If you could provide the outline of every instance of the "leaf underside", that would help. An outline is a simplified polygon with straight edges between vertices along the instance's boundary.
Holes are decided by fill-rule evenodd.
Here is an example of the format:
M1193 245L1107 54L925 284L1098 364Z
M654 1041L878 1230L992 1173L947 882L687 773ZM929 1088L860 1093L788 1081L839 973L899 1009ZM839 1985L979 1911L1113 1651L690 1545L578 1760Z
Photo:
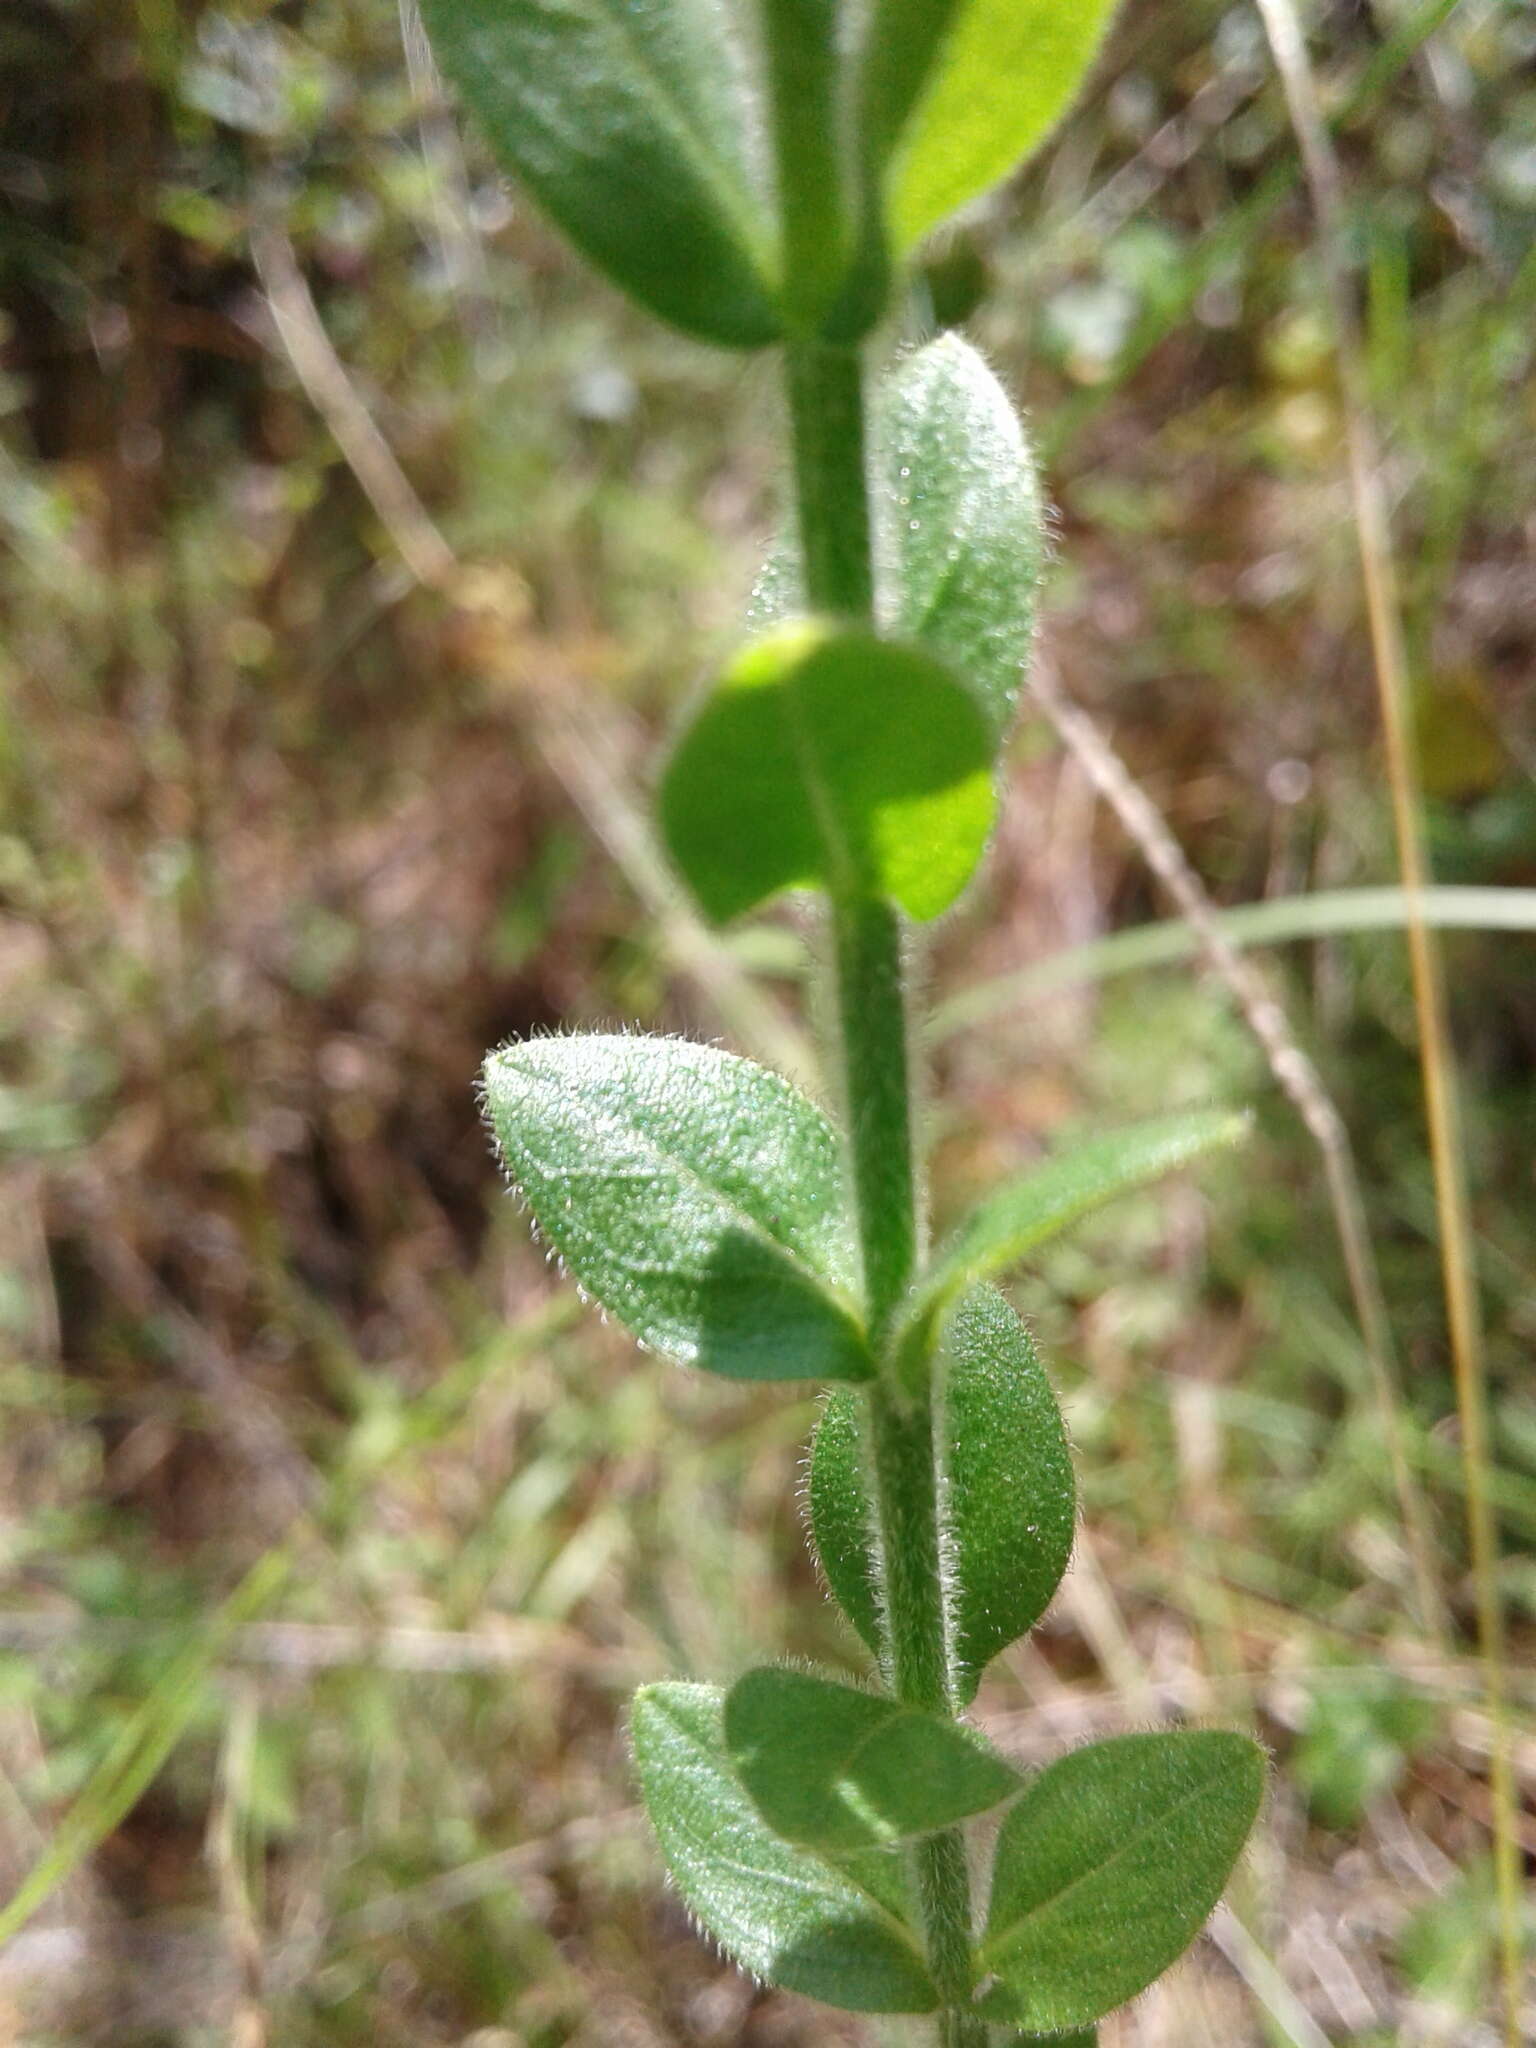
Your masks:
M726 1697L725 1738L737 1774L771 1829L786 1839L835 1853L882 1847L937 1831L996 1806L1019 1788L1018 1775L971 1730L896 1702L794 1670L766 1667L745 1674Z
M1254 1743L1236 1732L1183 1730L1121 1737L1083 1748L1040 1773L1010 1812L999 1835L987 1925L978 1956L979 1973L995 1979L978 2002L984 2014L1042 2032L1085 2026L1144 1990L1184 1951L1215 1905L1260 1808L1264 1758Z
M437 60L485 133L495 154L595 266L652 312L697 337L727 346L759 347L780 337L772 278L774 226L758 194L765 190L758 118L728 10L719 0L424 0L423 13Z
M766 1982L854 2011L897 2013L931 2012L938 2002L906 1906L901 1862L885 1852L839 1864L783 1840L768 1828L730 1767L724 1739L722 1697L716 1688L671 1682L644 1688L635 1697L632 1730L642 1794L669 1870L692 1914L735 1962Z
M865 1379L874 1369L856 1312L858 1260L845 1210L837 1136L821 1113L782 1078L746 1060L703 1046L672 1039L582 1034L505 1045L485 1063L487 1113L508 1172L544 1235L582 1286L644 1343L685 1363L736 1379Z
M664 837L675 862L711 919L727 921L783 890L806 886L890 898L920 921L946 910L969 880L986 842L995 810L990 733L972 695L926 653L860 633L804 623L783 628L746 648L683 734L664 773L659 806Z
M997 1290L979 1286L965 1296L947 1326L940 1368L949 1483L943 1505L957 1676L963 1700L973 1698L986 1662L1032 1629L1049 1603L1069 1560L1075 1528L1075 1490L1069 1451L1051 1386L1024 1324ZM880 1635L874 1544L855 1399L839 1391L828 1397L811 1454L809 1502L814 1541L828 1584L867 1646L878 1655Z

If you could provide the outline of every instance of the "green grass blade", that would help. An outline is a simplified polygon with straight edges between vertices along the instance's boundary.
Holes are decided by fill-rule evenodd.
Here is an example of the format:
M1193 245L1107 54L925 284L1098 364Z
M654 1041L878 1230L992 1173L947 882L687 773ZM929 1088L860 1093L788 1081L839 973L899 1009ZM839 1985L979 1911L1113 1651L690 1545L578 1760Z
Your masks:
M936 1042L1065 988L1198 958L1202 938L1185 919L1173 919L1140 925L1079 946L1064 949L1023 970L971 986L936 1008L929 1025L929 1037ZM1237 947L1284 944L1292 941L1406 928L1408 920L1407 892L1396 885L1314 892L1225 910L1217 918L1222 933ZM1424 921L1440 930L1536 933L1536 889L1434 885L1422 890L1419 898Z
M257 1616L281 1591L295 1560L286 1543L260 1557L195 1639L180 1652L126 1726L54 1832L49 1845L0 1913L0 1946L10 1940L129 1813L160 1772L199 1707L206 1678L233 1630Z

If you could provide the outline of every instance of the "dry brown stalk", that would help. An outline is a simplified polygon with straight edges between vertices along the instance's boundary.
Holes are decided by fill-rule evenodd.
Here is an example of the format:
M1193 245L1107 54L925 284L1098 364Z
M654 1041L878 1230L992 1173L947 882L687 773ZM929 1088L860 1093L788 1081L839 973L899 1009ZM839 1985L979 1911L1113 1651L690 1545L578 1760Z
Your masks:
M1042 650L1032 672L1030 690L1059 737L1094 784L1198 938L1207 963L1228 990L1260 1046L1275 1077L1319 1149L1351 1295L1376 1396L1412 1566L1420 1623L1437 1642L1446 1635L1446 1615L1433 1564L1434 1551L1426 1503L1413 1475L1404 1438L1396 1360L1355 1161L1346 1126L1315 1065L1296 1038L1257 966L1236 949L1221 927L1213 902L1160 811L1134 779L1092 719L1066 698L1047 652Z
M1468 1520L1479 1639L1495 1740L1490 1765L1494 1850L1500 1906L1501 1975L1507 2048L1519 2048L1523 1929L1516 1795L1510 1758L1506 1700L1507 1628L1498 1583L1498 1533L1487 1483L1489 1436L1483 1331L1459 1104L1459 1089L1439 941L1423 910L1422 893L1431 876L1424 835L1422 785L1412 724L1408 661L1379 442L1344 235L1341 178L1294 0L1259 0L1260 11L1283 87L1310 194L1331 305L1350 488L1390 787L1397 859L1406 899L1407 930L1441 1259L1466 1482Z

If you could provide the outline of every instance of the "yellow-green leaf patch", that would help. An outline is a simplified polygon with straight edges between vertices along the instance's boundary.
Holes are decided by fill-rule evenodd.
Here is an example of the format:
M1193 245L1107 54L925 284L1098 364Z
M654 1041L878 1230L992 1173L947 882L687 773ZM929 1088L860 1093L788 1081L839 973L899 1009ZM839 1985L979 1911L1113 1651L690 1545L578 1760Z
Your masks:
M985 846L995 811L989 724L973 696L928 653L862 632L803 622L780 628L744 651L685 731L667 766L660 791L660 822L671 854L709 916L722 922L789 888L820 886L836 894L889 897L916 919L930 919L949 907L969 879Z

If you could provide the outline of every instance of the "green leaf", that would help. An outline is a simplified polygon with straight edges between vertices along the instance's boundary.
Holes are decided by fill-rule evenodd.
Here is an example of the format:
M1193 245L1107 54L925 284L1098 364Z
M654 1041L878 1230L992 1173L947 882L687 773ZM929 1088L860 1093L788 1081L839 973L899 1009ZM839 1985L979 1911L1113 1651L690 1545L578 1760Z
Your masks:
M721 1694L713 1687L671 1682L645 1687L635 1697L631 1728L643 1799L672 1877L699 1923L739 1965L768 1982L846 2010L897 2013L931 2012L938 2002L909 1914L891 1903L903 1900L901 1865L889 1855L854 1860L842 1868L775 1835L760 1817L729 1765L724 1741Z
M709 916L723 922L787 888L822 886L838 894L889 896L916 919L930 919L949 907L974 871L993 821L992 737L973 697L927 654L861 633L805 621L779 630L745 650L683 735L663 776L660 817L671 854Z
M908 1314L908 1341L920 1349L945 1305L965 1288L1016 1263L1027 1252L1117 1196L1147 1184L1215 1147L1233 1144L1245 1135L1249 1124L1244 1114L1204 1109L1176 1114L1096 1136L1008 1183L980 1205L940 1252L919 1286Z
M748 1672L731 1690L725 1705L724 1736L738 1776L771 1828L789 1841L835 1853L883 1847L947 1827L996 1806L1019 1789L1019 1777L975 1732L896 1702L793 1670L767 1667Z
M827 1585L868 1650L878 1658L882 1649L876 1541L864 1460L859 1403L848 1390L833 1390L826 1396L812 1446L806 1500L814 1549Z
M1187 1730L1120 1737L1086 1747L1040 1773L1010 1812L999 1835L988 1920L978 1955L979 1972L996 1980L978 2001L984 2014L1043 2032L1086 2026L1146 1988L1184 1951L1215 1905L1260 1808L1264 1774L1262 1752L1236 1732Z
M499 157L590 261L653 313L705 340L729 346L758 347L777 339L772 221L758 197L767 183L751 152L762 126L723 0L424 0L424 16L438 61Z
M1021 2031L1010 2031L1001 2048L1096 2048L1098 2033L1095 2025L1083 2028L1045 2034Z
M873 507L881 572L878 608L883 627L892 637L927 647L979 701L995 737L1001 738L1011 718L1032 639L1037 586L1046 550L1043 511L1035 469L1019 422L1004 391L979 354L958 336L946 335L901 359L880 387L873 410ZM791 617L804 602L794 550L783 544L772 551L754 587L748 621L759 630Z
M973 1698L985 1663L1034 1627L1058 1586L1070 1556L1075 1526L1075 1494L1072 1470L1061 1419L1045 1372L1023 1323L996 1289L970 1290L948 1323L940 1365L947 1468L943 1506L955 1664L962 1698ZM838 1390L826 1402L812 1455L808 1497L815 1543L827 1581L862 1638L878 1655L880 1643L875 1554L855 1399Z
M893 141L886 175L889 216L897 248L906 252L932 228L1000 182L1037 148L1075 99L1114 12L1114 0L954 0L936 7L927 0L880 0L870 37L871 93L880 107L871 117ZM893 41L905 51L889 55Z
M874 0L865 45L860 86L862 126L867 163L877 185L895 144L933 70L945 38L964 0Z
M950 1362L943 1397L949 1452L949 1517L954 1549L952 1568L956 1663L964 1698L973 1696L986 1663L1034 1627L1056 1591L1069 1560L1075 1533L1075 1484L1065 1434L1052 1389L1025 1325L1004 1298L991 1288L976 1288L961 1301L945 1336Z
M978 695L998 738L1011 720L1033 633L1035 595L1045 553L1044 521L1036 472L1018 418L1001 386L977 351L952 333L905 357L883 388L876 413L877 462L884 495L885 552L893 583L893 633L928 648Z
M737 1379L866 1379L874 1369L856 1312L858 1257L845 1211L837 1137L824 1117L786 1081L753 1063L708 1047L664 1038L576 1035L508 1044L490 1056L483 1071L488 1116L509 1175L544 1235L580 1284L644 1343L685 1363Z

